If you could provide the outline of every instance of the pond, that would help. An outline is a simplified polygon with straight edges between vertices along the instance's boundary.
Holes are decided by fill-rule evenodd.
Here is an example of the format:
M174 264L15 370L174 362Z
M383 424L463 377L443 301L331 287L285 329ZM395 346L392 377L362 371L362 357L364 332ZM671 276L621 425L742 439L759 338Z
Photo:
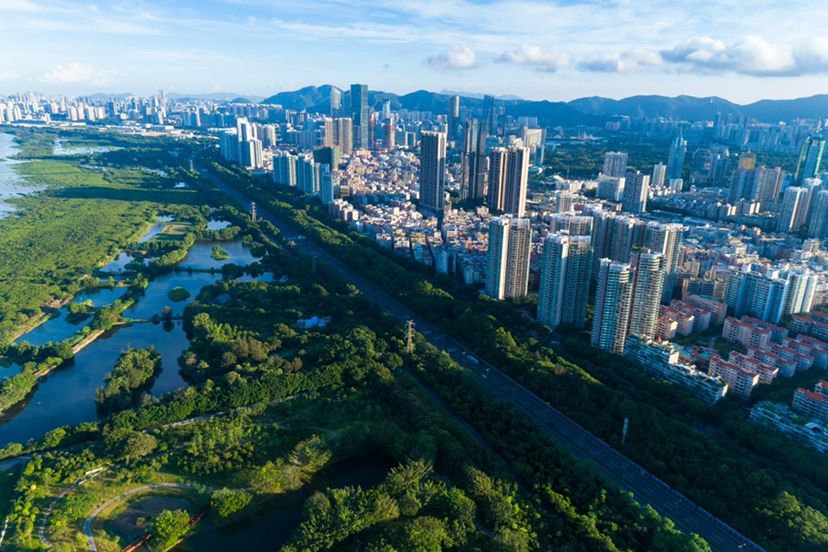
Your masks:
M232 224L228 221L224 220L208 220L206 228L208 230L221 230L227 228Z
M49 319L17 339L15 343L27 342L36 346L41 346L49 342L57 342L65 340L80 331L91 319L90 317L79 319L70 319L69 312L69 305L59 308L58 315ZM80 293L73 299L71 303L79 303L90 301L94 307L98 307L112 304L125 293L125 288L121 287L101 288Z
M253 263L259 260L238 240L234 241L201 241L196 243L190 250L188 254L180 263L180 267L184 269L188 268L197 269L218 269L227 264L235 264L241 266L245 266ZM218 246L228 253L228 258L219 260L213 258L212 254L214 246Z
M111 261L102 267L99 272L107 274L118 274L127 271L126 266L130 263L135 260L135 257L130 254L125 252L121 252Z
M13 167L22 162L11 158L20 151L17 145L14 141L14 136L8 133L0 132L0 219L17 209L13 206L5 201L15 197L19 197L39 191L43 187L28 185L24 178L20 176Z
M162 370L151 391L154 397L186 385L179 373L178 358L189 345L181 320L162 323L140 322L116 328L99 338L79 352L72 363L58 369L41 380L33 395L24 402L0 416L0 447L10 442L24 442L61 426L97 420L97 413L94 399L96 389L102 385L105 375L111 371L123 349L155 346L162 358ZM221 279L221 275L204 272L191 272L184 270L159 276L150 283L145 294L139 301L124 312L124 316L134 320L149 320L167 306L171 308L173 317L181 316L185 307L196 298L202 288ZM64 316L45 322L54 326L42 330L44 338L33 337L40 327L20 339L50 340L66 331L66 322L60 320ZM108 289L77 296L77 300L91 299L99 305L112 303L116 298L113 291ZM182 287L191 293L189 299L178 302L171 301L167 295L174 287ZM265 274L255 278L248 276L243 281L272 281L272 274ZM252 257L248 251L245 255L234 248L236 258ZM0 366L0 377L4 376L4 369ZM120 294L124 288L115 288ZM236 242L239 247L244 248L240 242Z
M214 514L209 515L195 533L173 549L178 552L238 550L277 550L288 541L293 532L301 524L303 504L309 495L309 490L301 489L276 496L265 506L249 516L222 526L216 526ZM369 489L384 480L390 467L389 463L382 456L366 455L349 459L327 467L317 474L311 481L310 488L318 490L358 485Z

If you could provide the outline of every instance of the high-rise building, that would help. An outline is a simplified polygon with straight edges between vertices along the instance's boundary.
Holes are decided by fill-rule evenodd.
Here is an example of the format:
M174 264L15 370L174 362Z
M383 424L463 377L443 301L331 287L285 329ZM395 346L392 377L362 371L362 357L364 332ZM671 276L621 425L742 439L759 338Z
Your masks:
M672 143L670 148L667 166L667 179L669 180L682 178L686 153L687 147L687 143L680 132Z
M662 255L655 253L641 253L638 257L633 290L632 308L630 316L630 328L629 333L645 339L654 340L658 324L659 307L661 300L665 273L662 268L663 259Z
M285 151L278 151L273 154L273 179L276 184L286 186L296 186L296 157Z
M489 175L488 180L487 203L489 207L493 211L503 211L505 203L505 192L506 170L508 162L508 149L499 147L493 148L489 155Z
M444 204L445 171L446 151L446 137L445 133L434 131L423 131L421 135L420 176L420 190L419 203L422 208L435 215L440 216L443 210Z
M507 213L520 217L524 216L525 210L526 198L528 187L528 170L530 162L530 153L529 148L518 146L513 146L509 148L506 176L506 187L504 197L504 206L503 210Z
M598 179L596 194L596 198L601 199L607 199L616 202L618 202L622 200L625 184L625 177L620 177L608 176L601 174Z
M664 186L666 181L667 168L664 163L659 163L654 165L651 179L651 184L653 188L660 188Z
M486 283L486 294L499 300L525 296L528 291L529 269L531 245L531 229L530 220L506 215L492 219L489 225Z
M350 88L351 115L353 126L353 131L354 147L359 148L371 148L370 135L370 121L371 117L370 108L368 102L368 90L367 85L361 84L352 84Z
M296 163L296 185L299 190L309 195L313 195L319 193L320 185L320 164L314 162L312 158L304 155L297 158Z
M498 123L497 118L497 113L494 96L490 95L484 95L484 119L488 132L494 135L499 135Z
M622 201L622 211L634 214L641 214L645 212L649 191L650 176L644 174L639 171L627 171L625 178L625 184Z
M449 97L448 122L448 141L457 141L460 135L460 131L459 127L460 123L460 96L454 95Z
M383 148L387 151L391 151L395 148L396 142L396 123L394 116L390 116L383 125Z
M630 261L631 252L635 242L636 226L638 221L635 217L627 216L615 216L610 223L608 232L609 242L608 256L612 260L626 263Z
M489 160L489 194L488 203L490 208L520 217L525 213L525 207L528 184L528 173L530 152L528 148L521 146L512 146L508 148L493 148Z
M644 243L645 248L655 253L663 255L663 268L664 272L669 274L677 272L684 229L682 225L678 223L662 223L653 221L648 223L646 227Z
M488 176L488 164L486 154L487 131L484 123L477 119L470 119L465 123L464 143L463 152L461 158L462 168L462 194L464 199L471 199L475 200L484 197L487 186Z
M592 253L591 238L587 236L571 236L564 234L549 234L544 241L540 280L540 290L538 302L538 321L553 328L561 324L568 324L580 328L584 327L592 264Z
M796 181L799 185L806 179L811 178L815 178L819 175L823 156L825 149L826 139L821 136L811 136L804 141L801 150L796 170Z
M335 170L339 167L340 161L340 156L339 147L334 145L335 146L324 146L313 150L313 160L318 163L323 165L327 165L330 169Z
M328 164L322 164L319 173L319 197L323 205L329 205L333 204L335 196L333 175Z
M756 169L754 191L754 198L764 207L771 203L778 201L782 186L785 176L785 172L779 167L772 169L763 166Z
M632 280L633 275L629 264L616 262L609 259L600 259L595 300L595 309L592 321L591 336L592 345L616 354L623 353L628 328L633 289Z
M332 86L330 90L330 95L329 99L330 107L330 117L338 117L341 112L341 92L336 86Z
M802 218L802 213L805 209L806 198L808 191L806 188L793 186L786 189L783 198L778 221L778 230L785 232L795 232L799 230L797 224Z
M812 214L809 221L808 228L808 235L820 239L828 238L828 190L823 190L818 192L813 202Z
M605 155L602 173L603 175L613 177L625 177L628 159L628 154L625 152L606 152Z

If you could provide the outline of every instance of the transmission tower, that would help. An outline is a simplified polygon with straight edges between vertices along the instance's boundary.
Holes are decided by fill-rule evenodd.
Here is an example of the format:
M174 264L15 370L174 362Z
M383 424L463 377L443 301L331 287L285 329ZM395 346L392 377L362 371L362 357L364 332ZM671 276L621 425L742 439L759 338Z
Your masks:
M251 202L250 212L251 222L256 223L257 221L256 203L255 202Z
M408 320L406 323L406 352L411 355L414 351L414 327L415 325L413 320Z

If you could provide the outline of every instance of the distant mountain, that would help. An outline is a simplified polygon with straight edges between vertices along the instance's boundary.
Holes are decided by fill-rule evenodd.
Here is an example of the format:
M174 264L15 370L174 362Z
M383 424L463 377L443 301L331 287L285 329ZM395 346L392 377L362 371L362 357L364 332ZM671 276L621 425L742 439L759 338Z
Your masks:
M197 99L219 102L242 103L240 100L244 100L244 103L259 103L264 97L253 95L245 95L231 92L201 93L173 93L171 92L166 94L169 98L178 100Z
M511 116L532 116L549 126L600 126L609 119L620 116L628 116L632 118L647 118L662 117L686 120L713 120L718 114L750 117L763 122L774 122L799 118L828 118L828 94L803 98L784 100L764 100L746 105L740 105L719 97L712 97L641 95L617 100L603 97L586 97L567 102L539 101L502 97L497 99ZM438 93L425 90L419 90L403 95L369 90L369 102L374 109L380 109L385 99L390 99L392 108L447 113L450 93ZM281 92L263 100L264 104L279 104L288 109L329 112L331 85L311 86L294 91ZM461 94L463 106L476 110L483 109L483 99L475 94L467 96ZM348 105L348 92L343 90L343 105Z
M828 93L809 97L787 100L761 100L743 107L744 113L749 116L767 122L774 122L798 118L813 119L819 118L828 119Z
M282 106L286 109L316 111L326 113L330 111L330 95L333 85L323 85L321 86L308 86L295 91L284 91L264 99L259 103L266 104L277 104Z

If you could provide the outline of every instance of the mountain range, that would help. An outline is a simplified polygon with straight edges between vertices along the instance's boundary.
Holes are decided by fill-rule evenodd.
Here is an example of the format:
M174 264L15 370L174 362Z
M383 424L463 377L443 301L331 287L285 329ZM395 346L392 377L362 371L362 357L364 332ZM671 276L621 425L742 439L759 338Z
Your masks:
M828 93L804 98L777 100L762 100L748 104L738 104L719 97L712 97L640 95L617 100L601 97L585 97L566 102L540 101L506 98L499 98L496 102L505 106L506 112L513 116L535 116L547 125L579 126L600 125L612 118L623 116L638 118L666 117L687 120L714 120L717 114L743 116L763 122L772 123L800 118L805 119L828 118ZM450 94L419 90L401 95L378 91L369 91L369 103L378 110L386 98L391 100L392 108L447 113ZM330 99L331 85L305 87L298 90L281 92L260 101L264 104L279 104L288 109L326 112L330 111ZM461 104L473 109L480 109L483 105L483 99L477 96L461 96Z

